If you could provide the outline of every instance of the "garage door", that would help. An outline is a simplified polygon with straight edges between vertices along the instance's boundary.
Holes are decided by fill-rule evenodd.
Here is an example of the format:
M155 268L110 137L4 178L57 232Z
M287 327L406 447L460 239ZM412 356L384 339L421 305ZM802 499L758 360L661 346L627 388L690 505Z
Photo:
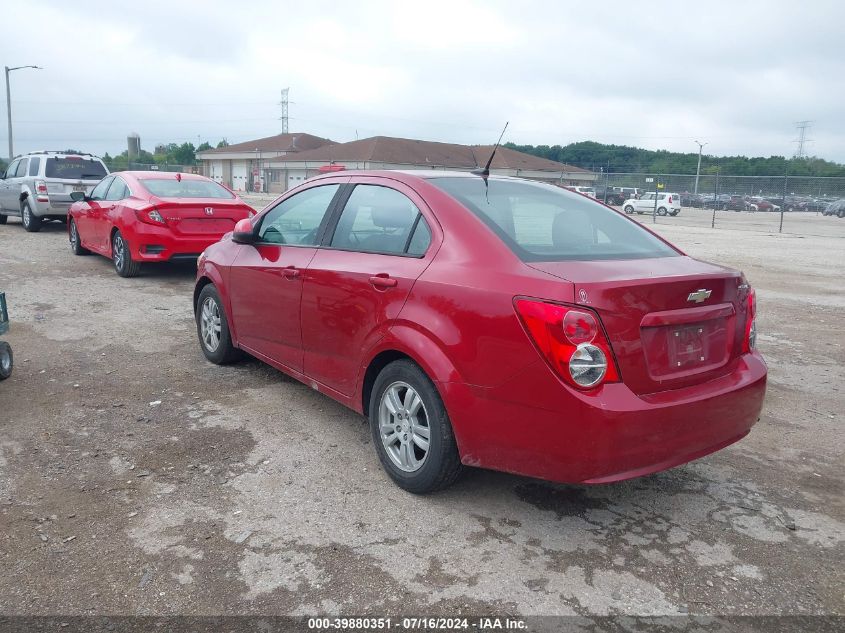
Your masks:
M232 168L232 188L237 191L246 191L249 183L247 178L248 172L246 161L233 161Z

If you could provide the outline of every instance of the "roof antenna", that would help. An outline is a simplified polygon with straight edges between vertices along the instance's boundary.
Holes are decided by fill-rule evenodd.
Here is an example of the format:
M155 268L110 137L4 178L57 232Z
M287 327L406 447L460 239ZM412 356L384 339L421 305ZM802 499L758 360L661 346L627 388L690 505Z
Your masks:
M487 178L490 173L490 167L493 159L508 126L509 122L506 122L503 130L498 140L495 145L491 154L484 168L482 169L474 169L471 173Z

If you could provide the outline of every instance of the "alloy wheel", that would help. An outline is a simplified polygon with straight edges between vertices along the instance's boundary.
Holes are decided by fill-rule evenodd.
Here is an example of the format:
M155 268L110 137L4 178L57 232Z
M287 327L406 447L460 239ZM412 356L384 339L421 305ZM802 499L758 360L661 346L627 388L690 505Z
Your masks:
M391 461L396 467L405 472L415 472L422 467L429 453L430 439L430 424L426 409L421 397L413 387L406 382L398 381L389 385L383 393L379 407L379 434L384 448Z
M218 348L220 344L222 332L222 325L218 303L211 297L207 297L202 304L200 319L201 336L203 344L209 352L215 352Z
M70 227L70 243L72 250L76 250L78 243L78 238L79 240L77 229L75 222L71 220Z
M115 233L113 240L113 257L116 268L121 269L123 266L126 255L125 250L125 243L119 233Z

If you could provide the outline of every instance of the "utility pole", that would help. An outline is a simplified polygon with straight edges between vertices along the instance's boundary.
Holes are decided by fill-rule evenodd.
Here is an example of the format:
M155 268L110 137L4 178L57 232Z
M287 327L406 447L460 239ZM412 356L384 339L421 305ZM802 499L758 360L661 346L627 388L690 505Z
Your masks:
M28 66L11 67L5 66L5 81L6 85L7 107L8 140L9 161L14 157L13 144L12 117L11 109L10 86L10 82L9 75L11 71L28 68L37 69L41 69L43 68L33 65L26 65Z
M281 99L280 103L281 109L281 133L286 135L289 131L289 117L288 113L289 103L289 88L281 89Z
M807 138L807 130L812 127L813 121L806 120L797 122L795 123L799 133L798 139L794 142L798 144L794 156L796 158L805 158L805 144L813 140Z
M695 143L699 145L699 151L697 168L694 189L694 193L697 194L698 192L699 179L703 147L709 143L702 143L696 140Z

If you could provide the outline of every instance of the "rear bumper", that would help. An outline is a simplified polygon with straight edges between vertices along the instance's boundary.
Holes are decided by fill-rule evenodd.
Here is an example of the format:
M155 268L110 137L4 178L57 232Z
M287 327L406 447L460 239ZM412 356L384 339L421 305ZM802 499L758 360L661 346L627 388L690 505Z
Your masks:
M222 235L213 234L197 236L186 236L178 235L168 228L150 225L139 222L134 222L132 228L132 233L125 236L130 246L131 255L134 260L144 262L159 262L175 260L185 260L196 259L208 246L219 241Z
M576 483L607 483L645 475L685 463L716 451L744 437L759 418L765 393L767 368L759 353L738 358L732 373L699 385L640 397L623 383L609 384L588 395L562 386L544 364L538 364L499 387L490 389L454 383L438 384L454 424L463 463L561 482Z

